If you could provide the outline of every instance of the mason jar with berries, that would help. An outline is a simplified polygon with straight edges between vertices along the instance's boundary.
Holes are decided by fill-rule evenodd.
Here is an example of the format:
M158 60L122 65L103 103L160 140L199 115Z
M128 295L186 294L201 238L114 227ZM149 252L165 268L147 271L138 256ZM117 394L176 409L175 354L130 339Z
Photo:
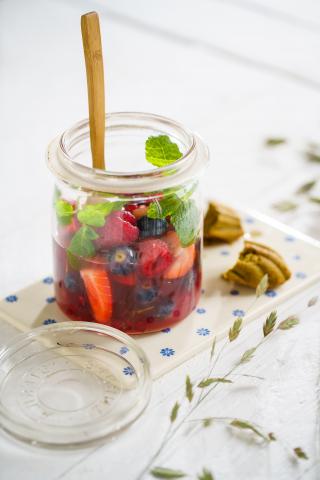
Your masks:
M106 116L106 171L91 168L90 134L88 121L83 121L67 130L50 144L47 159L48 165L55 177L53 208L53 250L55 297L60 308L70 319L96 322L111 326L131 334L138 334L158 331L178 323L189 315L197 304L201 290L202 215L203 211L200 180L208 161L208 150L201 139L181 125L165 117L142 113L113 113Z

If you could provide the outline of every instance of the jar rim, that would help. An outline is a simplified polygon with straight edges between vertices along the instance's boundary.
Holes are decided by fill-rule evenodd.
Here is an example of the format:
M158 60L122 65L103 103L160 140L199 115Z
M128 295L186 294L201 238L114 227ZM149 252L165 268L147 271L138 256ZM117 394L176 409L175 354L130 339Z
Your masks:
M182 178L188 171L192 171L192 176L201 174L194 171L193 165L199 156L197 151L200 147L205 150L205 156L208 160L208 152L201 139L181 124L164 116L142 112L114 112L106 114L106 124L109 132L116 128L126 127L135 128L149 128L153 121L157 123L157 130L166 133L169 128L174 129L187 143L187 150L179 159L166 166L144 170L137 170L133 172L97 169L83 165L75 161L69 151L73 144L68 147L68 142L72 137L87 138L90 134L88 118L80 121L66 130L51 143L48 148L47 159L48 166L54 175L64 182L76 188L106 192L131 192L135 190L141 192L148 189L148 185L156 180L163 189L163 184L170 186L186 180Z
M180 123L163 116L155 114L151 114L144 112L114 112L106 114L106 124L109 119L117 117L119 118L139 116L140 118L144 117L146 121L152 118L164 123L169 123L176 128L182 131L189 136L191 143L188 149L179 159L172 163L163 167L157 167L157 169L152 168L145 170L136 170L133 172L97 169L80 164L74 161L67 151L66 144L66 135L77 129L89 126L89 119L85 119L78 122L74 125L66 130L61 135L59 145L65 158L84 168L89 172L93 170L106 177L124 177L122 178L131 177L152 176L156 172L158 173L165 172L182 163L182 161L190 155L195 147L195 141L194 136L191 131L184 127Z

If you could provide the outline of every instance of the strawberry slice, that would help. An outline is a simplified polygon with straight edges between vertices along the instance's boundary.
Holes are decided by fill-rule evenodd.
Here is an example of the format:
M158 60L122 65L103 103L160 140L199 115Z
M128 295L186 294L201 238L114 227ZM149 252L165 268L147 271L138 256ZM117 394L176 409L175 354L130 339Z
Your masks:
M108 276L105 270L99 269L83 269L80 273L84 283L94 318L97 323L108 324L112 314L112 297L111 284Z
M165 279L172 280L182 277L187 274L192 267L194 262L196 250L195 252L195 246L194 244L184 248L182 246L177 250L174 261L164 273L163 276Z

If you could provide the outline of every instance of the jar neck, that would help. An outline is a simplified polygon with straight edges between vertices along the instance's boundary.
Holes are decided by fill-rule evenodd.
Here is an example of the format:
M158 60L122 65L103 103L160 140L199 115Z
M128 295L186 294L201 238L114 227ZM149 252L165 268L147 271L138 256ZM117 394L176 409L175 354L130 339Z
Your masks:
M47 157L47 161L49 168L58 179L71 186L82 190L121 194L129 194L147 192L174 187L197 179L201 174L208 160L208 151L202 140L179 124L165 117L144 113L128 112L107 114L106 119L106 131L107 145L111 145L110 158L114 160L111 169L105 170L94 169L89 166L91 161L90 142L90 132L88 119L80 122L66 131L49 145ZM140 157L144 157L144 144L148 137L153 134L166 135L179 145L182 156L175 162L160 168L151 168L143 169L139 168ZM125 171L117 171L112 167L121 163L126 157L129 168Z

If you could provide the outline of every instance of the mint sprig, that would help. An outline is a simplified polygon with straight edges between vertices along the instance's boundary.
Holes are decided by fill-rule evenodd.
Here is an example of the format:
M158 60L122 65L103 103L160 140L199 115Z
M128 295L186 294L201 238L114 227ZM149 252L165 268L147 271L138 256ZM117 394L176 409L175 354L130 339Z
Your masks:
M74 214L74 209L73 205L68 202L67 201L60 198L56 200L55 204L55 208L58 222L62 225L68 225L71 223L73 214Z
M104 226L106 216L110 214L113 211L121 208L123 203L124 202L102 202L104 203L91 204L85 205L78 213L77 217L80 223L91 226L96 227L100 227Z
M153 202L148 206L147 216L151 218L166 218L167 216L171 216L171 222L175 229L179 237L181 244L185 247L190 245L195 242L199 232L200 213L193 199L189 199L185 200L180 198L175 194L171 194L167 197Z
M72 239L68 248L68 252L74 255L84 257L90 257L94 256L96 250L94 245L93 240L96 240L100 236L89 226L84 225L76 232Z
M147 215L150 218L164 218L171 215L171 222L175 229L179 237L181 244L185 247L194 243L199 232L200 214L194 200L188 198L193 191L191 188L190 192L186 192L184 197L180 198L176 193L172 192L162 199L156 200L149 205ZM183 156L177 144L171 141L167 135L160 135L158 136L151 136L146 140L145 148L146 160L155 166L162 167L171 164Z
M182 153L181 153L177 144L171 141L167 135L160 135L158 136L151 136L146 140L145 149L145 156L147 161L153 165L159 167L163 167L171 164L177 160L182 157Z
M199 233L200 219L200 213L196 205L194 200L190 199L182 202L178 208L171 216L171 222L175 228L178 235L181 243L183 247L189 246L194 243Z

